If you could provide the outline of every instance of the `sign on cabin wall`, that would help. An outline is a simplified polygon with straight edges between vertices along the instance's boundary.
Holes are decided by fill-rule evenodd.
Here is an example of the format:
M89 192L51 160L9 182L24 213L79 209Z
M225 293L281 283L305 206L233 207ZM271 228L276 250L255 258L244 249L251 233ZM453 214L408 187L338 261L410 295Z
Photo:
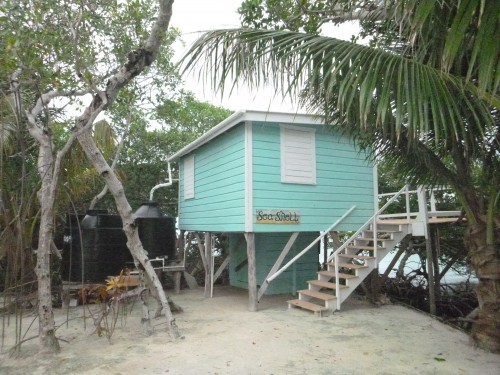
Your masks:
M300 212L293 210L266 210L256 209L256 221L254 221L258 224L300 224Z

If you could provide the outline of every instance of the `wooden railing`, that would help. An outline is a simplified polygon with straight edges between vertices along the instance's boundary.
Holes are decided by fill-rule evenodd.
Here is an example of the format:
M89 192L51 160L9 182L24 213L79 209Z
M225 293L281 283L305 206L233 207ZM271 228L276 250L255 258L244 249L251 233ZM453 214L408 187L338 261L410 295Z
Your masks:
M451 191L451 189L446 187L432 188L430 189L420 185L416 190L409 190L406 184L405 197L405 211L401 213L382 214L378 216L381 219L400 219L404 218L408 220L420 218L419 219L425 222L425 217L430 218L446 217L455 218L460 216L461 212L460 210L437 210L436 206L437 202L435 195L435 192L440 191ZM412 194L416 195L418 202L418 211L411 211L410 206L410 202ZM381 198L394 196L400 192L395 193L386 193L378 195L380 201ZM427 198L427 194L430 190L430 203ZM427 215L423 214L427 210Z
M309 245L305 248L287 263L283 267L272 274L268 275L264 282L265 283L269 283L276 278L288 268L308 251L326 235L342 222L356 207L355 205L348 210L333 224L327 229L323 232L321 232L319 236Z

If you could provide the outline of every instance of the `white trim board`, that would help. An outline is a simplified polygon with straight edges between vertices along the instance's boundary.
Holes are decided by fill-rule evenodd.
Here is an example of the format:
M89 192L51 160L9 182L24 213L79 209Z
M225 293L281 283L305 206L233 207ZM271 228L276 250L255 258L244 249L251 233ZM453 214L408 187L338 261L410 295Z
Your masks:
M252 123L248 120L245 124L245 232L253 232L253 142Z
M251 121L273 122L289 124L300 124L325 125L320 117L305 114L293 113L270 112L260 111L243 110L234 113L226 119L211 129L191 143L174 154L167 158L168 163L174 161L203 145L242 122Z

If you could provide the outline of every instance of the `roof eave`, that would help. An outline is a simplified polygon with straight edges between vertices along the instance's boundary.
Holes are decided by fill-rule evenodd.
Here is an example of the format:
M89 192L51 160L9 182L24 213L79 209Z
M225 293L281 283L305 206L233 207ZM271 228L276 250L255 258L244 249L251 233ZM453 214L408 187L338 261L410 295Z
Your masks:
M176 160L187 154L220 135L242 121L268 121L290 123L304 123L322 125L323 123L318 117L314 117L310 115L295 113L267 112L250 110L242 110L234 113L226 119L174 154L167 158L168 163Z

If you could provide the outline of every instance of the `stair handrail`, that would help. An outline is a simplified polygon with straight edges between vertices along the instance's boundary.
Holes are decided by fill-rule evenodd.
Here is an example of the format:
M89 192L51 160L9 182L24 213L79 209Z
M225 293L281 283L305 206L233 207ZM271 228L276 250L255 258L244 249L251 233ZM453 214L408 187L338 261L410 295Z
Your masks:
M404 192L407 192L409 189L409 185L407 184L390 199L373 215L346 241L327 258L327 262L331 262L334 258L335 285L336 283L335 293L337 300L337 309L340 310L341 299L340 296L340 289L339 266L338 268L339 261L338 254L346 249L349 244L372 222L374 223L374 247L376 252L377 242L377 232L376 225L377 217Z
M327 258L328 263L334 258L335 254L337 254L341 251L345 249L369 224L373 221L391 204L407 189L408 189L408 185L406 185L399 191L389 200L373 215L342 245L333 253Z
M264 280L264 282L270 282L276 278L297 260L305 254L309 250L329 232L331 231L347 217L356 207L356 205L354 205L349 209L336 221L325 231L318 236L314 241L294 257L280 269L275 272L275 273Z

